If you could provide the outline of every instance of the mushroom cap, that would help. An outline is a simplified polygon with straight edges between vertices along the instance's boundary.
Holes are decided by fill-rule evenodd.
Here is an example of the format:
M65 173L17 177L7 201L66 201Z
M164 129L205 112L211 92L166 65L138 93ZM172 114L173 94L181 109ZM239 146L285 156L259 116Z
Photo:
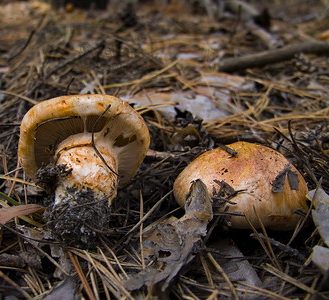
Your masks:
M300 218L293 212L297 209L307 209L306 201L307 187L305 180L295 167L291 165L287 159L280 153L270 148L261 145L244 142L237 142L227 146L237 152L237 156L233 157L224 150L219 148L205 152L189 164L179 175L174 184L174 194L178 203L183 207L188 194L191 182L197 179L201 179L206 185L211 196L214 196L221 191L220 182L223 181L235 190L240 191L229 200L235 204L227 204L228 212L235 213L239 212L244 214L256 228L260 226L257 216L258 215L264 226L270 229L279 230L288 230L294 228ZM273 184L277 183L280 176L288 167L297 184L297 190L293 189L288 181L288 176L284 175L284 179L281 185L283 191L272 192ZM233 228L251 228L245 217L238 216L230 216L229 220ZM220 210L224 210L223 206Z
M140 114L136 111L127 103L115 97L107 95L73 95L71 96L63 96L40 102L29 110L24 117L21 123L20 132L20 138L18 148L18 155L20 162L28 177L34 178L38 169L42 166L54 162L56 149L59 144L71 136L81 133L89 134L89 142L92 146L91 138L94 131L94 137L95 145L108 143L108 147L112 149L118 163L119 182L121 186L129 181L135 174L138 168L145 156L150 143L150 138L147 126Z

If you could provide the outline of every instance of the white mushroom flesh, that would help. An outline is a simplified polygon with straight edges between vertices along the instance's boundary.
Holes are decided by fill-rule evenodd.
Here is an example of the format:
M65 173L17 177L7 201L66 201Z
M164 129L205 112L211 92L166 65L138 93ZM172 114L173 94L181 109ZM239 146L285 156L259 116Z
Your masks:
M117 158L110 145L105 143L96 135L93 145L92 138L92 134L88 133L84 133L71 136L65 140L59 145L55 155L57 165L65 165L67 169L72 170L68 175L60 179L57 186L55 194L55 204L59 204L64 199L70 198L67 191L71 188L82 189L89 189L93 191L99 199L106 197L110 201L115 197L118 183L118 179L116 174L118 171L118 165Z

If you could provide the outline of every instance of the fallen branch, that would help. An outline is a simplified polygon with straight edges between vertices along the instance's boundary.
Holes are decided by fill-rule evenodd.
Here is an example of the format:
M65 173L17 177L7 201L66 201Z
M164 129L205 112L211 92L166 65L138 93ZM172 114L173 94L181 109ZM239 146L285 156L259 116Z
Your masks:
M288 60L292 58L297 54L305 53L312 54L320 54L329 55L329 43L325 42L313 41L305 42L284 47L278 49L265 51L254 54L248 55L242 57L232 58L225 59L219 67L219 71L227 72L231 72L248 68L255 67L260 67L266 65L280 62Z

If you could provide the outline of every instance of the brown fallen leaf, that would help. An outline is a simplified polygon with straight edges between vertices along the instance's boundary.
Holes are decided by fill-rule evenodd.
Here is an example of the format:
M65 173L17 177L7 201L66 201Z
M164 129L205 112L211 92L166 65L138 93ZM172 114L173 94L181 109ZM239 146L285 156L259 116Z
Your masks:
M35 204L25 204L27 205L22 205L14 206L3 208L0 209L0 224L5 224L9 222L12 218L19 217L29 215L31 214L45 209L43 206Z
M145 270L137 274L126 281L125 286L129 291L137 290L144 286L151 288L156 285L160 287L162 292L166 290L182 269L186 265L191 262L200 249L201 238L206 235L208 223L212 220L213 215L212 206L212 201L205 185L201 180L195 180L192 184L185 206L185 215L179 219L171 217L158 224L143 235L144 244L144 253L145 257L149 262L154 261Z

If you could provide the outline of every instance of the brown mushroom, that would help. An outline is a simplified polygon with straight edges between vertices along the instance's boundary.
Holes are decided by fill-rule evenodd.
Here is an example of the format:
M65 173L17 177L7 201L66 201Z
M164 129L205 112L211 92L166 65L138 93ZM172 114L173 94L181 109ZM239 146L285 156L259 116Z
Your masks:
M178 203L183 207L192 181L200 178L206 185L210 194L215 197L224 192L230 194L229 202L224 203L220 211L226 210L231 213L242 213L247 217L232 215L229 220L232 228L250 228L246 218L256 227L260 226L257 215L258 215L263 225L270 229L277 230L288 230L294 228L299 219L298 215L293 213L298 209L307 210L306 202L307 186L305 180L295 167L280 153L270 148L260 145L244 142L237 142L227 146L237 152L236 156L233 156L223 149L216 149L205 152L189 164L179 175L174 184L174 194Z
M118 185L124 185L134 176L146 153L150 142L149 131L143 119L128 103L107 95L75 95L73 96L64 96L41 102L30 109L24 117L21 124L18 152L19 160L27 176L34 180L39 169L49 164L60 165L65 165L67 170L71 171L65 176L59 176L55 191L55 205L62 204L77 198L76 192L87 190L93 192L93 200L107 199L110 203L116 195Z

